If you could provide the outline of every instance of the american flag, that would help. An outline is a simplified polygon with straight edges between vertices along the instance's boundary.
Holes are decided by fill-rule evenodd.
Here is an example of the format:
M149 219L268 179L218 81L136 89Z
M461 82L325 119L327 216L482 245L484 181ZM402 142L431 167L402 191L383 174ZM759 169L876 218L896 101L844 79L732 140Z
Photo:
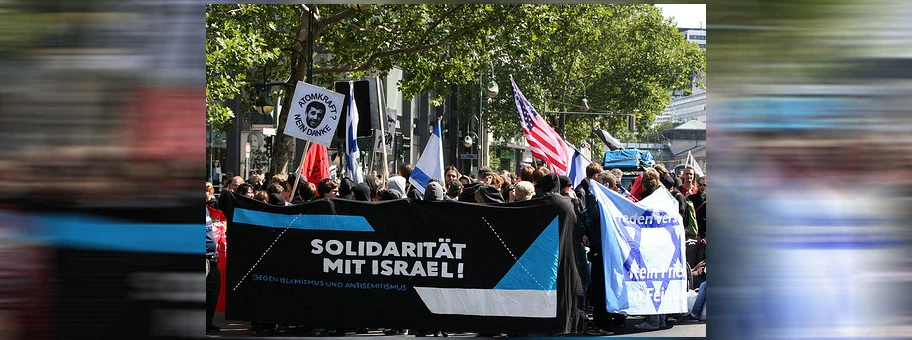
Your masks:
M566 175L568 167L568 157L563 139L544 120L531 105L518 88L512 76L510 76L515 104L525 138L529 144L533 156L546 161L550 170L558 175Z

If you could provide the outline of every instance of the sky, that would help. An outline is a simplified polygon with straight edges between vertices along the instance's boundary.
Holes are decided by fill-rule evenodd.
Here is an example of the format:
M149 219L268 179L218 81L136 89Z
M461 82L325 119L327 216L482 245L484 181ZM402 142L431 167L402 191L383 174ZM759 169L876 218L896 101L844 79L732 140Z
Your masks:
M695 28L706 27L706 4L656 4L655 6L661 9L665 18L674 17L673 20L677 23L677 27Z

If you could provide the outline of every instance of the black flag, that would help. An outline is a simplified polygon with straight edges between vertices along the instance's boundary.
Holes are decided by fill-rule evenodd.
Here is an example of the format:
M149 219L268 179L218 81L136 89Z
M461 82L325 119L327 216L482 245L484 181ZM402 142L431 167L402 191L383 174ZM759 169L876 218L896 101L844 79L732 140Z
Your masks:
M610 151L612 151L625 148L626 147L616 139L610 135L607 131L599 129L592 129L592 131L602 142L608 146Z

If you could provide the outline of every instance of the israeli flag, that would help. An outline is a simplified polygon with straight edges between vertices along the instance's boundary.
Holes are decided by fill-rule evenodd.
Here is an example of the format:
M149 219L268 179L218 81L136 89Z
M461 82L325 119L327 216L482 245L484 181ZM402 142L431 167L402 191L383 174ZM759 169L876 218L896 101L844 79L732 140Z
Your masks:
M575 188L582 180L586 179L586 168L592 161L583 155L573 146L565 141L565 146L567 150L567 154L571 157L568 160L569 167L566 175L571 179L571 187Z
M590 181L590 190L596 198L601 214L602 255L604 261L606 296L606 307L608 312L631 315L675 314L687 312L687 274L683 255L684 243L684 232L681 217L677 209L677 202L667 190L659 189L638 203L631 202L622 196L594 181Z
M438 120L428 142L425 147L414 169L408 181L424 195L426 185L434 178L440 179L444 179L444 169L442 143L440 121Z
M350 92L346 99L348 102L348 115L346 131L346 140L345 140L347 164L345 176L351 178L354 183L363 183L362 171L359 163L360 155L356 137L357 133L357 128L359 121L359 115L357 105L354 99L354 81L349 81L349 86Z
M687 159L686 164L690 165L694 168L696 175L700 177L704 177L705 175L702 169L699 164L692 155L690 151L689 150L687 157Z

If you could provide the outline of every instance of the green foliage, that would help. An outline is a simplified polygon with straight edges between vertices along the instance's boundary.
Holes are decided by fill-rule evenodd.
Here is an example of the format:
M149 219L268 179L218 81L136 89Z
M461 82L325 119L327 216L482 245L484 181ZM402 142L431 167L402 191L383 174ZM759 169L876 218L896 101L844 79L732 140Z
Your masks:
M250 111L255 99L256 91L251 85L263 83L265 69L267 79L288 79L289 60L278 58L282 46L291 45L292 38L288 30L297 12L291 5L277 5L265 6L226 4L211 5L207 6L206 25L206 77L207 123L220 130L227 130L231 117ZM242 112L233 112L225 103L236 98L239 99Z
M548 119L547 111L579 111L572 105L580 103L580 97L585 94L592 112L606 112L637 115L637 130L644 131L669 102L669 92L677 89L686 90L690 88L691 75L705 69L705 52L686 40L669 21L664 20L658 9L650 5L550 5L536 6L536 12L545 12L538 19L538 41L549 48L539 48L527 55L520 52L529 48L519 42L499 49L494 67L497 72L497 82L509 92L509 74L513 74L517 84L539 113ZM576 145L585 140L595 147L601 147L591 132L592 127L604 129L615 135L627 135L627 117L608 117L585 115L567 115L565 140ZM521 135L511 94L495 97L493 113L485 116L485 121L492 126L496 136L504 138ZM551 127L558 128L556 116Z
M369 73L383 75L396 66L407 74L398 87L405 97L427 92L437 93L435 104L439 104L453 85L460 85L458 114L477 117L482 110L481 119L500 142L521 136L509 80L512 73L523 93L546 119L550 118L546 111L563 110L564 103L578 103L580 95L586 94L593 111L636 114L638 130L646 129L668 102L670 90L690 88L691 74L705 69L705 53L690 42L651 5L549 4L420 4L416 5L374 5L355 11L351 5L317 5L314 41L318 51L329 52L315 60L316 83L330 84L335 79L358 78ZM304 80L298 57L280 49L288 46L305 51L306 41L295 40L309 15L304 5L207 5L207 121L218 128L227 121L230 114L223 103L233 98L240 98L242 110L248 111L255 91L250 85L262 82L262 66L266 65L267 81ZM567 116L566 139L576 145L585 139L598 148L589 130L595 126L615 134L627 128L625 117ZM501 87L500 93L489 102L482 100L483 85L493 78ZM275 153L282 154L285 144L277 143Z

